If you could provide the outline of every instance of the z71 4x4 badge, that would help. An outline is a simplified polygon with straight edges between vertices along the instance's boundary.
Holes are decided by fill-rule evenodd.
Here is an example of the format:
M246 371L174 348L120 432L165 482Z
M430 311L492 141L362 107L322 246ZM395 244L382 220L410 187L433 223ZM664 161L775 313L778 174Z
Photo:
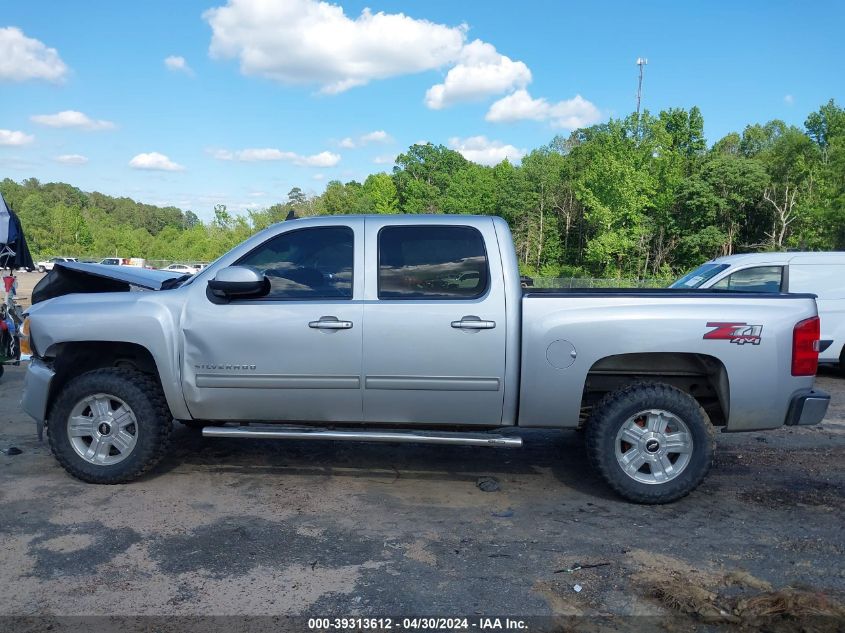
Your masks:
M761 341L762 325L752 325L741 322L707 322L706 327L714 329L704 334L702 339L711 340L728 340L732 343L743 345L747 343L754 345L759 345Z

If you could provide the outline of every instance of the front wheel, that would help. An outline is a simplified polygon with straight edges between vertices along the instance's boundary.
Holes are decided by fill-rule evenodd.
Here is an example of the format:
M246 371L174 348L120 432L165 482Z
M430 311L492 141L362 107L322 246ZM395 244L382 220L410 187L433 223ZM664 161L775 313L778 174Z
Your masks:
M172 427L172 418L158 382L154 377L134 371L120 368L107 368L88 372L70 381L63 389L52 408L46 426L51 450L61 465L73 476L90 483L107 484L125 483L138 477L158 463L166 452Z
M611 487L624 498L638 503L657 504L672 502L688 494L700 484L711 467L715 449L714 431L705 413L696 400L681 390L663 383L645 383L630 386L608 394L597 405L588 423L586 433L588 456L593 466Z

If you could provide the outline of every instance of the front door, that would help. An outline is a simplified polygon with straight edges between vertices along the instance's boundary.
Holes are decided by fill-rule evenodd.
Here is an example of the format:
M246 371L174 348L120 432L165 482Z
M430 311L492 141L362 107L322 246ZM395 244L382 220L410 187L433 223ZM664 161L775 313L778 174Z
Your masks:
M183 386L189 410L195 419L299 421L358 421L362 420L361 361L363 307L353 280L355 258L362 244L363 220L356 218L328 226L296 228L296 225L270 239L234 263L259 269L272 283L267 297L218 304L201 287L194 288L184 316Z
M367 268L364 321L364 420L375 423L499 425L502 420L505 367L506 330L504 288L498 248L484 248L497 243L492 222L480 230L460 224L460 218L444 218L442 225L425 225L389 218L367 218Z

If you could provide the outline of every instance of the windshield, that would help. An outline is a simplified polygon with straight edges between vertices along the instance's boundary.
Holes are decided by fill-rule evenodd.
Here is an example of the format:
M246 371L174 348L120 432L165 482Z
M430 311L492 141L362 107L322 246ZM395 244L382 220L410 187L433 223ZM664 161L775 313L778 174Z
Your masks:
M730 266L727 264L705 263L682 277L669 286L671 288L698 288L704 283L715 276Z

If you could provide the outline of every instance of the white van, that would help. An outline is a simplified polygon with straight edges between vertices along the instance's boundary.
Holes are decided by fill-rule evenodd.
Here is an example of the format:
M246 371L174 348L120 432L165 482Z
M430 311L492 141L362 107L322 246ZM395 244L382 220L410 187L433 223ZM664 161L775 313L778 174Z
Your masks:
M845 252L775 252L734 255L717 258L705 263L673 283L670 287L684 289L694 288L754 292L804 292L816 294L819 314L821 322L820 363L839 363L845 370Z

